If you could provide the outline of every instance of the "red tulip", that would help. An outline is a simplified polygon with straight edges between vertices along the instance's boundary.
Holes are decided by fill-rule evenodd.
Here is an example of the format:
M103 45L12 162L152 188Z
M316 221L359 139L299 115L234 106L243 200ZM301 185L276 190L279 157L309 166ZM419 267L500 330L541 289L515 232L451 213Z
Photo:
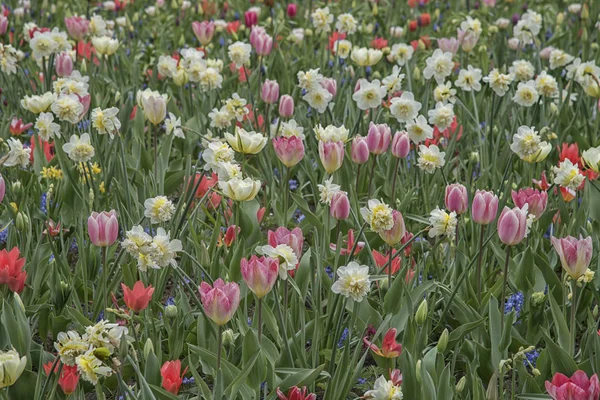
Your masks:
M13 247L9 252L4 248L0 253L0 284L4 284L8 286L10 290L17 293L21 293L24 287L24 284L27 277L27 273L23 269L26 259L24 258L19 258L20 252L17 247Z
M382 347L380 348L372 342L368 341L366 337L362 339L366 345L376 354L382 357L389 358L394 358L399 357L402 351L402 345L396 342L396 337L397 331L395 328L391 328L386 333L383 340Z
M570 378L560 373L556 373L551 382L546 380L545 385L548 394L555 400L598 400L600 396L600 383L597 375L595 374L589 379L583 370L577 370Z
M280 400L317 400L316 394L312 394L308 393L308 390L305 386L301 389L295 386L289 390L287 395L281 392L280 388L277 388L277 395Z
M180 387L182 383L182 378L185 374L188 368L186 368L181 375L181 360L176 360L174 361L168 361L164 363L160 370L162 378L162 387L169 392L176 395L178 394Z
M348 239L344 241L347 245L346 248L340 248L340 255L349 255L352 251L354 249L354 255L356 255L365 247L365 242L359 242L356 244L356 248L354 248L355 245L354 231L350 229L348 232ZM337 251L337 245L331 242L330 247L331 251Z
M150 285L148 287L144 287L144 283L140 280L135 283L132 289L128 288L124 283L120 283L124 294L124 302L129 308L135 312L139 312L145 309L148 305L151 299L155 289Z
M77 365L71 366L63 364L60 376L58 380L58 384L61 388L63 392L67 396L71 394L76 391L79 379L79 375ZM44 370L47 376L50 374L52 367L53 363L54 362L50 361L43 365ZM58 373L59 367L60 362L55 365L54 373Z
M18 136L33 126L33 123L24 124L22 120L23 119L18 119L15 117L13 117L9 126L9 132L14 136Z

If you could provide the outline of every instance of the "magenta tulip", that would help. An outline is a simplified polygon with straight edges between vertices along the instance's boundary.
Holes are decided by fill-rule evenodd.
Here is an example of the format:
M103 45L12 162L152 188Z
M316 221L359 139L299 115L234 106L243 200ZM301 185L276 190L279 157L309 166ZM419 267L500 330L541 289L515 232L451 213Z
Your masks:
M88 219L88 234L93 245L100 247L107 247L113 244L117 240L119 226L115 209L108 212L105 211L100 213L92 212L91 216Z
M533 188L528 188L524 189L521 189L517 192L513 190L512 193L512 197L514 204L518 207L523 207L526 203L528 206L528 212L534 215L536 220L540 218L546 208L548 197L547 192L537 190Z
M279 95L279 85L276 81L267 79L263 84L261 90L261 97L264 102L268 104L272 104L278 101Z
M205 282L202 282L199 289L201 299L206 315L218 325L221 326L229 322L235 313L239 305L240 297L240 291L237 283L231 282L226 284L221 278L214 281L213 286Z
M274 231L268 230L268 244L273 247L277 247L278 245L283 244L287 245L292 248L297 258L300 259L302 255L302 251L303 245L304 240L302 231L298 226L291 231L284 227L279 227Z
M405 131L399 132L396 132L392 139L391 150L393 156L399 158L404 158L408 156L410 149L410 139L407 133Z
M334 142L326 142L320 141L318 146L320 159L326 171L331 174L341 167L344 157L344 144L342 141Z
M294 101L292 97L288 95L284 95L280 97L279 106L279 113L281 117L289 117L293 116L294 112Z
M387 124L375 124L372 122L370 122L367 138L367 142L369 149L370 153L377 155L382 154L386 152L389 146L391 138L391 130Z
M552 236L551 241L560 259L563 268L572 278L576 280L585 273L590 263L593 251L592 241L591 237L581 238L577 239L571 236L559 239Z
M242 258L240 267L242 276L247 285L254 294L259 298L266 296L272 289L277 279L279 267L279 261L268 257L258 257L254 254L250 259Z
M55 69L58 76L62 77L66 77L70 76L73 70L73 61L70 55L66 52L62 52L56 57L55 64Z
M212 39L215 32L215 26L214 22L210 21L201 21L203 22L194 21L192 24L192 29L194 34L200 43L204 46L210 43Z
M330 209L330 215L337 220L345 220L349 217L350 209L350 205L348 197L346 192L342 191L337 191L332 197Z
M450 211L454 211L459 215L465 213L468 209L468 194L465 186L461 184L456 183L447 186L445 193L445 202L446 208Z
M303 158L305 154L305 147L301 138L294 136L289 137L285 137L273 138L272 141L275 152L280 161L288 168L298 164Z
M286 12L288 17L293 18L296 16L297 12L297 6L295 3L291 3L289 4L288 4Z
M369 158L370 153L369 151L369 147L367 142L367 138L358 135L352 140L351 151L351 156L354 163L359 164L363 164L367 162Z
M497 222L497 228L500 239L505 245L512 246L518 244L524 239L527 229L527 207L522 208L516 207L512 209L512 210L505 206Z
M600 397L600 382L596 373L590 379L584 371L578 369L570 378L560 373L556 373L551 382L546 380L545 384L546 390L553 400L598 400Z
M252 11L246 11L244 14L245 24L247 28L249 28L255 25L257 25L258 21L258 16L256 12Z
M472 217L475 222L482 225L490 224L496 218L498 207L498 198L492 191L487 191L477 190L472 202Z
M394 224L391 229L382 231L379 233L381 238L389 245L392 246L400 242L404 236L406 232L405 225L402 214L399 211L395 210L392 212Z
M82 40L87 33L89 29L89 22L86 18L77 16L72 16L64 20L67 30L69 34L73 39L77 41Z

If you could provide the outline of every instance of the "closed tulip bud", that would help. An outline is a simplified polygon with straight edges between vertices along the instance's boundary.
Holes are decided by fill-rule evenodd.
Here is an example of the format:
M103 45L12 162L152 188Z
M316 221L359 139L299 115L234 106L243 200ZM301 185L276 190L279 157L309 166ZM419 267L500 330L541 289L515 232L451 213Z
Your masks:
M252 11L246 11L244 14L245 26L249 28L255 25L257 25L258 21L258 16L256 12Z
M0 351L0 379L0 390L4 390L5 387L12 386L16 382L23 372L27 363L27 357L25 356L21 357L15 349L4 352Z
M337 92L337 82L335 79L331 78L324 78L321 84L332 96L335 96Z
M115 209L108 212L105 211L100 213L92 212L91 216L88 219L88 234L93 245L100 247L106 247L112 245L117 239L119 227Z
M598 317L599 313L599 309L598 305L595 305L593 309L593 317L596 318Z
M421 76L421 72L419 68L417 67L416 66L413 70L413 76L414 80L420 80Z
M400 158L404 158L408 156L410 149L410 139L407 133L405 131L399 132L396 132L392 140L391 151L393 156Z
M402 214L398 210L393 210L392 214L394 223L392 228L388 230L381 231L379 234L382 239L389 245L392 246L400 242L404 236L406 232L405 225Z
M28 227L28 219L26 215L21 212L18 212L16 219L15 225L17 230L21 232L25 232Z
M505 244L511 246L518 244L524 239L527 229L527 205L523 209L516 207L511 210L507 207L504 208L498 220L497 225L498 234L501 241Z
M83 17L75 16L71 16L73 17L65 18L64 20L68 34L75 40L78 41L82 39L88 33L90 21Z
M522 208L526 203L528 206L528 213L534 215L536 220L540 218L546 208L548 197L547 192L537 190L533 188L527 188L525 189L521 189L517 192L513 190L511 194L514 204L518 207Z
M546 296L544 292L534 292L532 295L532 303L534 306L538 306L543 305L546 299Z
M201 296L201 300L206 314L215 323L220 326L224 325L231 320L239 305L240 297L240 293L239 286L234 282L226 283L220 278L215 281L212 286L206 282L202 282L199 291Z
M273 146L277 156L282 163L289 168L299 163L303 158L305 154L305 147L301 138L294 136L289 137L281 137L272 139Z
M7 31L8 27L8 22L9 22L7 17L3 15L0 15L0 35L4 35Z
M426 322L428 314L428 305L427 300L424 299L419 306L415 315L415 321L417 325L421 326Z
M234 344L235 340L235 335L233 330L231 329L225 329L222 334L222 338L223 346L227 347L231 347Z
M445 329L442 333L438 341L437 348L438 352L442 354L444 353L447 348L449 341L449 334L448 329Z
M0 175L0 202L1 204L5 196L6 188L6 184L4 179L2 175Z
M386 152L389 146L391 138L391 130L387 124L375 124L372 122L370 122L367 138L367 142L370 152L376 155L382 154Z
M58 76L63 77L70 76L73 70L73 61L70 55L66 52L62 52L57 56L55 63L55 69Z
M15 195L19 195L21 192L22 188L22 184L20 181L16 181L11 184L11 190Z
M369 158L369 147L366 138L359 135L356 135L352 142L351 149L351 156L354 163L359 164L363 164L367 162Z
M465 213L468 209L468 194L465 186L457 183L446 186L445 201L446 208L450 211L454 211L459 215Z
M273 44L273 38L265 32L256 36L253 44L255 48L256 52L259 56L264 56L269 55L272 50Z
M154 354L154 347L151 339L149 338L148 338L145 343L143 350L144 356L147 359L150 353Z
M350 205L348 197L346 193L347 192L339 191L333 195L331 202L330 211L330 215L337 220L345 220L349 217L350 209Z
M282 117L289 117L293 116L294 112L294 101L292 97L288 95L284 95L280 97L279 106L279 115Z
M558 25L562 25L564 21L565 17L565 16L564 12L561 12L556 15L556 24Z
M204 21L200 22L196 21L192 23L192 29L194 34L200 43L205 46L210 43L215 32L215 26L214 22L210 21Z
M498 198L492 191L487 191L477 190L477 191L473 199L472 208L472 217L475 222L482 225L486 225L492 222L496 217L498 206Z
M278 101L279 95L279 84L275 81L266 79L262 86L261 93L261 97L264 102L268 104L272 104Z
M163 122L166 116L166 99L162 96L158 96L150 95L150 96L142 98L142 105L144 116L155 126Z
M578 239L571 236L559 239L552 236L551 241L560 259L563 268L567 274L576 280L586 272L590 263L593 251L592 241L591 237L582 238L582 236Z
M342 141L334 142L326 142L320 141L318 146L320 159L326 171L331 174L340 168L343 162L344 156L344 144Z
M171 305L173 304L169 305L165 308L165 314L167 318L171 319L176 318L178 313L178 309L176 305Z
M268 257L258 257L254 254L250 259L242 258L240 264L240 268L242 277L250 289L259 299L267 295L271 290L277 278L279 269L279 261Z
M416 362L415 369L415 375L416 379L419 384L422 384L421 369L422 362L423 361L419 360Z
M291 18L295 17L297 13L297 5L294 3L289 3L287 7L287 16Z
M466 386L466 378L464 375L458 382L456 386L456 389L457 393L462 393L464 390Z

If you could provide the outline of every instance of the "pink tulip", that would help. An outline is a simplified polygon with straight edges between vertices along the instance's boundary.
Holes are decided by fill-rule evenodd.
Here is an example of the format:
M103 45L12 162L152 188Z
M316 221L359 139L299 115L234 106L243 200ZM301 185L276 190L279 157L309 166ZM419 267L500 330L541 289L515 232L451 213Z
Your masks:
M93 245L100 247L107 247L113 244L117 240L119 226L115 209L108 212L105 211L100 213L92 212L91 216L88 219L88 234Z
M486 6L491 7L495 7L496 3L496 0L483 0L483 2Z
M528 188L524 189L521 189L517 192L513 190L511 194L515 206L522 208L526 203L528 206L528 212L534 215L536 220L542 215L546 208L548 197L547 192L537 190L533 188Z
M512 210L505 206L497 222L497 228L500 239L504 244L511 246L518 244L524 239L527 228L527 207L522 208L516 207L512 209Z
M253 11L246 11L244 15L246 28L249 28L255 25L257 25L258 21L258 15Z
M337 81L333 78L324 78L322 82L321 81L321 86L328 91L334 98L337 92Z
M66 77L70 76L73 70L73 61L69 54L65 52L61 52L58 56L55 61L55 68L56 72L59 77Z
M351 151L351 156L354 163L359 164L363 164L367 162L369 158L369 147L367 142L367 138L358 135L352 140Z
M576 280L585 273L590 263L593 251L592 242L591 237L581 238L577 239L571 236L559 239L552 236L551 241L560 259L563 268L572 278Z
M320 159L326 171L331 174L340 168L343 162L344 156L344 144L342 141L334 142L326 142L320 141L318 146Z
M486 225L492 222L496 218L498 207L498 198L492 191L487 191L477 190L472 202L472 217L475 222L482 225Z
M69 34L74 40L78 41L82 39L88 33L89 27L89 21L85 18L77 16L74 16L64 19L67 30Z
M264 27L263 27L256 25L251 28L251 31L249 39L250 44L254 47L256 47L257 39L258 37L262 35L266 35L267 33Z
M8 27L8 22L9 22L7 17L3 15L0 15L0 35L4 35L7 31Z
M269 55L272 49L273 45L273 39L269 34L264 33L257 36L254 42L254 46L257 54L263 56Z
M304 240L302 231L298 226L291 231L284 227L280 227L273 231L268 230L268 244L273 247L277 247L278 245L283 244L290 246L299 260L302 256L302 252L303 244Z
M293 18L296 16L297 12L297 5L294 3L290 3L287 7L287 16L291 18Z
M370 153L377 155L382 154L386 152L389 146L391 138L391 130L387 124L375 124L372 122L370 122L367 138L367 142L369 149Z
M400 242L404 236L406 232L405 225L402 214L399 211L395 210L392 212L394 224L392 228L388 230L380 232L380 236L388 245L392 246Z
M86 115L89 110L91 102L91 96L88 92L88 94L81 96L77 94L76 95L78 98L83 107L83 110L79 118L81 119Z
M293 116L294 112L294 101L292 97L288 95L282 95L279 101L279 113L281 117L289 117Z
M239 305L240 297L240 293L239 286L234 282L226 283L220 278L213 282L213 286L205 282L202 282L199 291L201 296L201 300L206 314L215 323L220 326L224 325L231 320Z
M453 54L456 54L459 48L460 44L460 42L455 38L441 38L436 40L439 48L444 52L449 52Z
M292 136L290 137L285 137L273 138L272 141L276 154L280 161L288 168L298 164L303 159L305 152L305 148L303 142L299 137Z
M410 139L407 133L405 131L399 132L396 132L392 139L391 149L392 155L398 158L404 158L408 156L410 149Z
M272 104L278 101L279 95L279 85L276 81L267 79L263 84L261 90L261 97L264 102L268 104Z
M465 186L457 183L455 184L447 185L445 193L445 203L446 207L449 211L453 211L460 215L464 213L468 210L468 194Z
M0 202L1 204L5 196L6 188L6 184L4 179L2 175L0 175Z
M212 39L215 32L215 26L214 22L210 21L201 21L203 22L194 21L192 24L192 28L193 32L200 43L204 46L210 43Z
M589 379L583 370L577 370L570 378L560 373L556 373L551 382L546 380L545 384L546 390L553 400L598 400L600 396L600 382L596 373Z
M555 50L555 48L551 46L548 46L540 50L539 54L541 59L543 59L547 60L550 58L550 54Z
M254 254L250 259L242 258L240 267L242 277L252 292L259 298L266 296L272 289L277 279L279 267L279 261L268 257L258 257Z
M337 220L345 220L349 217L350 209L350 205L348 197L346 193L347 192L339 191L333 195L331 202L330 211L330 215Z

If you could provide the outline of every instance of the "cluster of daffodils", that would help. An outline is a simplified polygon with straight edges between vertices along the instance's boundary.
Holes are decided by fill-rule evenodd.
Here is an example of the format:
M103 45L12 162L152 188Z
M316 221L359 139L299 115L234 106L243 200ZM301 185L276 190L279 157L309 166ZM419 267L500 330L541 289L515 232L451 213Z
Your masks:
M307 72L301 71L297 73L298 85L303 90L303 99L308 103L310 107L316 110L320 113L324 113L335 95L337 91L337 84L335 80L330 78L326 78L320 73L318 68L305 71Z
M16 74L18 62L24 58L24 54L22 51L15 49L12 45L8 44L0 44L0 70L5 74L9 75Z
M159 74L164 77L170 78L178 86L182 86L188 82L197 83L200 89L204 92L221 88L223 80L222 72L223 68L223 61L219 59L204 59L204 52L191 48L185 48L180 51L181 57L175 58L169 55L164 55L159 57L157 66Z
M36 28L35 30L29 30L34 32L29 44L32 51L32 58L37 61L40 66L47 61L44 61L50 57L50 56L59 54L71 50L71 45L68 40L67 34L65 32L61 32L58 28L54 28L52 31L45 29Z
M157 269L163 268L169 266L177 266L176 258L177 252L182 251L182 244L180 240L176 239L170 240L170 232L166 232L163 228L158 228L154 237L147 233L142 226L137 226L133 227L130 231L126 232L126 238L122 243L123 248L133 257L138 260L138 268L142 271L147 271L148 268Z
M101 376L111 376L113 369L108 362L112 361L114 367L119 366L119 361L113 357L115 352L119 347L121 341L128 332L127 328L114 323L110 323L106 320L101 320L95 325L86 327L83 336L76 331L60 332L57 337L57 341L54 344L62 363L68 366L76 366L82 377L87 381L95 385Z
M247 106L247 100L239 96L238 93L233 93L233 95L225 101L223 105L220 109L214 108L208 115L211 122L210 126L214 128L223 129L230 127L233 121L242 122L248 115L250 111Z
M361 302L365 296L369 293L371 281L369 274L369 267L365 265L360 265L356 262L352 261L348 265L341 267L336 271L338 278L333 284L331 288L333 293L340 294L357 302Z

